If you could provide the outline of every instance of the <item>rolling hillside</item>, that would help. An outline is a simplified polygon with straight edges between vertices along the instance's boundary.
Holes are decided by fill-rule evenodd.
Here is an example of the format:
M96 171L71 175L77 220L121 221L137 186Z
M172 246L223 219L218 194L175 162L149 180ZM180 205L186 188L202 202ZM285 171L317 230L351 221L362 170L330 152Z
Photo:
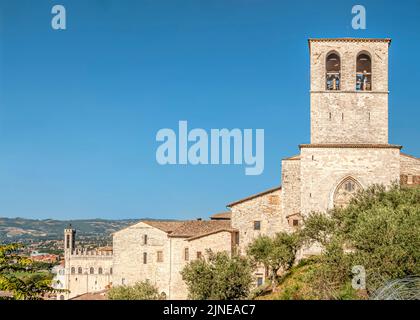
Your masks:
M98 219L76 220L69 220L65 221L48 219L44 220L36 220L20 218L0 218L0 242L8 242L29 240L33 240L62 239L63 235L63 230L71 224L77 231L78 237L95 238L102 238L107 237L112 233L137 222L140 219L122 220L108 220Z

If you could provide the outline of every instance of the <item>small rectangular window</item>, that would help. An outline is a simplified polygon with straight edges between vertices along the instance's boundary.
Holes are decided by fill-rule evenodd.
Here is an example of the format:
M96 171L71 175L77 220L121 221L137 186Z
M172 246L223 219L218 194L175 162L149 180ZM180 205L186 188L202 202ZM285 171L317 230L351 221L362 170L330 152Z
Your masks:
M263 284L263 277L257 277L257 286L262 286Z
M254 221L254 230L261 230L261 221Z
M409 174L407 177L407 184L413 184L413 175Z
M145 251L143 254L143 264L147 264L147 254Z
M157 251L157 262L163 262L163 251Z
M299 224L299 220L295 219L293 221L293 226L298 226Z
M148 240L148 236L145 234L143 238L143 244L146 245L147 245Z
M239 245L239 232L236 232L235 235L235 244L238 245Z
M203 252L199 251L197 253L197 259L201 259L202 257L202 253Z
M189 248L185 248L184 251L184 259L185 261L189 261Z

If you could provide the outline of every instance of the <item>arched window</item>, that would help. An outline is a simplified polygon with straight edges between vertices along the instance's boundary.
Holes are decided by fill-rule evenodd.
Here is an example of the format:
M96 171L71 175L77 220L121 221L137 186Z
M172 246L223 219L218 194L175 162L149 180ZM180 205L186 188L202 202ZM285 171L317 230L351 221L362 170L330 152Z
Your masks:
M75 274L75 267L71 267L71 274Z
M351 177L346 177L338 186L334 194L334 206L341 207L345 207L350 201L358 191L362 189L361 185L353 178Z
M372 75L371 58L369 54L365 53L361 53L357 56L356 67L356 90L359 91L371 91L372 87Z
M340 81L341 63L340 58L338 54L334 52L332 52L327 55L326 62L326 90L340 90Z
M90 273L89 271L90 274L94 274L94 268L92 267L90 267Z
M98 274L102 274L103 272L103 270L100 266L98 269Z
M80 268L79 266L78 270L78 274L82 274L83 271L81 266Z

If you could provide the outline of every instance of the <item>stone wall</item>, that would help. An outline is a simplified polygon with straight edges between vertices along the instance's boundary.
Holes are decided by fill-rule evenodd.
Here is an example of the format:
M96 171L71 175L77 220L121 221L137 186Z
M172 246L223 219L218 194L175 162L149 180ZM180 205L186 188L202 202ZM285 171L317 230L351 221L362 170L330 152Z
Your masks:
M343 41L321 41L310 41L311 85L311 143L388 143L388 41L367 41L363 40ZM372 63L372 91L356 91L356 59L360 52L369 53ZM333 51L340 55L341 63L340 84L341 88L337 91L326 91L326 59L328 54Z
M400 159L401 167L400 177L401 181L401 185L408 186L416 186L420 185L420 159L418 158L401 153Z
M301 181L300 162L300 157L294 157L290 159L283 159L282 162L282 219L285 226L292 230L291 227L287 221L287 217L293 214L300 213L300 207L301 203L300 198Z
M388 143L388 94L383 94L363 92L351 92L345 93L337 91L330 91L321 93L311 93L311 143Z
M206 250L210 249L214 252L220 252L225 251L231 254L231 233L227 231L224 231L202 237L189 241L184 238L170 238L172 257L171 269L170 292L169 299L187 299L188 295L188 290L186 285L181 276L181 272L188 262L197 259L197 252L201 252L203 258L206 257ZM185 248L188 248L189 259L185 260Z
M254 239L260 235L267 235L271 236L284 229L284 223L281 211L281 189L274 189L276 190L260 195L258 195L248 200L235 204L231 206L232 216L232 228L239 230L239 248L241 253L245 253L247 247ZM261 221L260 230L254 230L254 221Z
M90 255L82 254L77 255L73 254L67 256L65 263L65 288L71 292L65 294L66 299L74 297L80 294L98 292L103 290L112 284L113 262L112 255L88 254ZM102 274L99 274L99 268L102 268ZM82 268L82 274L79 273L79 268ZM75 273L72 273L72 268L74 268ZM93 269L93 274L90 273L92 267Z
M333 206L333 196L337 186L345 178L350 176L360 183L363 188L375 183L387 185L393 182L399 182L400 174L400 153L398 148L391 147L385 148L371 148L367 147L363 148L323 148L301 147L301 206L302 214L306 215L312 211L318 211L323 212Z
M114 263L114 285L133 285L137 282L147 280L158 288L160 292L164 292L167 296L169 292L170 254L170 248L167 233L142 222L141 222L115 233L113 237ZM163 261L159 263L157 257L158 251L162 251ZM147 244L144 244L144 235L147 235ZM144 264L144 253L147 253L147 260Z

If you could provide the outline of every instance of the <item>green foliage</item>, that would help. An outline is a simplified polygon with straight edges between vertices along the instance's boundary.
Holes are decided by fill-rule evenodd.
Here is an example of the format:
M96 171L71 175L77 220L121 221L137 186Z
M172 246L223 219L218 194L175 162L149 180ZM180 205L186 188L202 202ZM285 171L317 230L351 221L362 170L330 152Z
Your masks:
M300 239L298 234L289 234L284 232L276 233L274 239L267 236L261 236L257 238L248 246L247 253L255 263L260 263L268 270L271 277L272 286L275 286L277 275L280 270L287 271L293 264L295 260L296 254L300 244Z
M29 258L19 255L18 251L21 247L21 245L15 244L11 244L7 245L0 245L0 290L10 292L12 295L12 299L25 300L35 300L42 299L45 294L60 292L62 291L51 288L51 275L47 272L40 272L40 266L30 260Z
M165 298L164 296L159 294L157 288L151 284L147 281L142 282L138 282L133 286L118 286L111 288L108 292L108 299L113 300L161 300Z
M395 185L388 190L381 186L376 185L358 194L345 209L333 209L322 217L315 213L309 216L305 221L305 229L301 232L307 242L321 242L325 248L325 252L321 256L322 261L321 266L314 276L314 290L317 289L323 299L338 299L343 291L343 287L347 286L352 276L351 271L352 266L359 265L365 267L368 293L373 291L386 280L420 274L420 253L418 249L420 245L420 188L401 188Z
M185 266L181 273L183 278L187 285L189 292L189 298L196 300L234 300L248 297L252 281L252 266L248 259L242 256L235 255L231 257L225 252L214 253L207 250L208 259L200 259L194 260Z

